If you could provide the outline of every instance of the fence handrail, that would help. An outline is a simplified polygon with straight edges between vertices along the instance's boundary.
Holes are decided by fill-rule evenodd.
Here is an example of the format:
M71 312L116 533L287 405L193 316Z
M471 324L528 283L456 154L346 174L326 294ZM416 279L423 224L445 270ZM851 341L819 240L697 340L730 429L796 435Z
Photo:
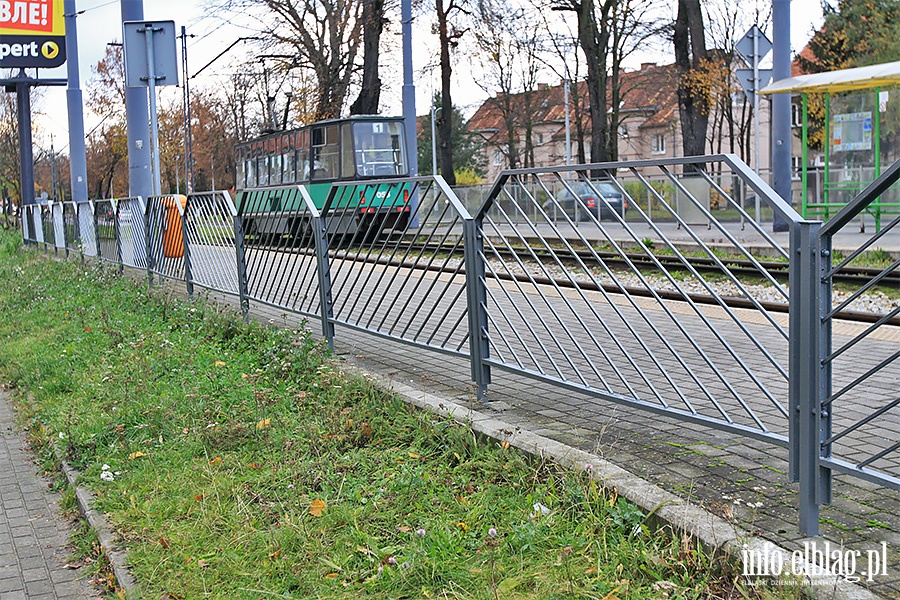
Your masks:
M858 194L836 215L827 222L820 232L821 236L831 236L850 222L900 179L900 159L891 165L885 172Z

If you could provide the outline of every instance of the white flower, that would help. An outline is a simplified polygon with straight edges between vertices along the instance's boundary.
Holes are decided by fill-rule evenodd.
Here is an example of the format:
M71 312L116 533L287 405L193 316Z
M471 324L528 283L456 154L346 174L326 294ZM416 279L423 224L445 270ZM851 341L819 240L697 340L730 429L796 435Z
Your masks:
M100 478L105 481L109 482L114 481L114 476L112 472L108 471L104 471L100 474Z
M102 471L107 471L111 470L111 468L108 464L104 464L102 467Z

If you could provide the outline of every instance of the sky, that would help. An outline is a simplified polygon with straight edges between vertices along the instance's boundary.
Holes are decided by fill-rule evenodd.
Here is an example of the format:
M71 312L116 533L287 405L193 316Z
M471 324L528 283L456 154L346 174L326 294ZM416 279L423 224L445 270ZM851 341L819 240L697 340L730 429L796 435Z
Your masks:
M185 26L189 35L193 35L188 44L189 73L194 74L238 38L253 34L237 20L231 23L225 22L222 17L205 14L204 0L144 0L144 20L173 20L179 32L181 26ZM92 73L91 69L104 55L107 43L122 40L119 0L76 0L78 43L81 87L84 91ZM35 103L35 143L48 149L52 139L57 152L68 144L68 132L65 88L44 88L42 99ZM419 115L427 111L432 93L437 84L435 74L427 71L426 66L434 60L430 34L416 40L418 32L430 32L430 23L420 28L413 24L414 64L417 91L416 104ZM792 51L800 52L822 20L821 0L791 0L791 33ZM397 59L383 71L382 112L386 114L401 114L400 96L402 77L399 66L400 39L396 37ZM457 67L455 71L454 102L469 115L485 97L485 93L466 77L466 69ZM230 60L241 60L242 44L239 44L192 81L192 88L214 86L231 71ZM641 62L656 62L662 64L673 60L659 49L633 56L630 67L638 68ZM64 66L56 69L40 71L41 77L66 78L66 70ZM84 121L87 133L99 122L99 117L87 115Z

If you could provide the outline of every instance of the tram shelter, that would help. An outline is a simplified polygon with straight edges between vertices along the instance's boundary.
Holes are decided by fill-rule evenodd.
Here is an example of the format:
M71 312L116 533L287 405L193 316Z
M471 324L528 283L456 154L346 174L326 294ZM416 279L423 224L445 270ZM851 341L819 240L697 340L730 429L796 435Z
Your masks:
M765 95L787 93L800 96L802 164L801 177L802 216L827 219L838 211L858 193L881 174L882 167L900 159L900 61L883 64L798 76L776 81L759 92ZM815 185L811 185L809 158L810 119L810 96L824 96L823 170ZM866 212L874 221L876 231L880 230L883 215L900 212L900 190L891 189L870 205Z

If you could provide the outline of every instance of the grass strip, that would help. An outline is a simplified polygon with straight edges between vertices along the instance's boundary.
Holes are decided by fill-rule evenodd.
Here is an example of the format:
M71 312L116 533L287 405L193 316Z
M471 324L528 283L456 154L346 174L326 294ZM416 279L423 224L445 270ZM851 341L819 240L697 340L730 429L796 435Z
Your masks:
M386 598L757 598L764 592L749 587L698 550L692 539L649 527L641 510L601 487L587 475L536 462L506 444L480 439L465 425L412 408L363 377L347 374L308 333L246 324L213 306L153 292L107 269L49 260L21 246L15 232L0 234L0 375L21 392L28 391L29 431L64 446L68 460L83 471L81 484L89 488L127 546L132 569L146 598ZM796 588L779 591L795 598Z

